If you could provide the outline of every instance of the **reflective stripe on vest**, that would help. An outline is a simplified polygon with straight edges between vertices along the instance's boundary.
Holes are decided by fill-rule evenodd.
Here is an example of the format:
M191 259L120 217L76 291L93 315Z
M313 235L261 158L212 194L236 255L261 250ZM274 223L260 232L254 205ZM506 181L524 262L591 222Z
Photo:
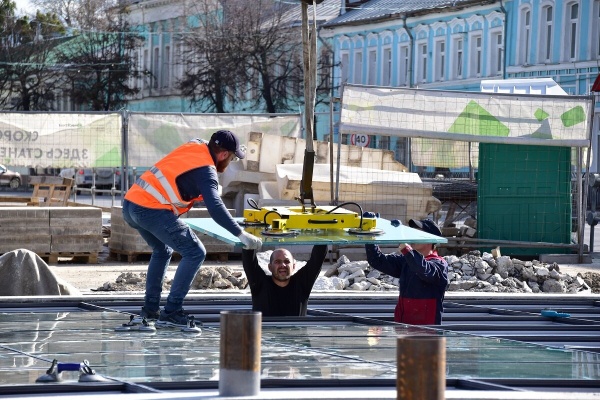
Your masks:
M138 178L136 182L137 185L157 200L160 204L170 205L175 215L178 216L180 215L179 211L175 205L170 203L167 199L152 186L148 183L140 178Z
M168 198L168 203L174 205L178 207L184 208L189 206L190 202L181 202L176 194L175 189L171 186L169 182L162 172L154 165L150 170L150 171L158 180L163 189L167 192ZM164 197L161 195L162 199Z

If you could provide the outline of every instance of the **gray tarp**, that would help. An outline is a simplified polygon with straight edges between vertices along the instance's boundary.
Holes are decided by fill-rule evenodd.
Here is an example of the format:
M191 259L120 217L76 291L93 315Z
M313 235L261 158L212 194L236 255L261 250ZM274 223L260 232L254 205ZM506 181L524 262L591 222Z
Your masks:
M18 249L6 253L0 256L0 296L22 296L45 295L81 295L79 290L55 275L47 264L35 253L29 250L23 249Z

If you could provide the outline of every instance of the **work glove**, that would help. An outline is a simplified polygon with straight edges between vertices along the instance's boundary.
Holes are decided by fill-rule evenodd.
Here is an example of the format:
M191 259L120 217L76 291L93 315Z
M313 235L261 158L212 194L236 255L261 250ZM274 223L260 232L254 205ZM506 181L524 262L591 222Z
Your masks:
M403 224L402 223L401 221L397 219L394 219L390 221L392 226L397 227L398 227Z
M363 213L363 217L368 218L379 218L380 216L380 214L378 213L370 212L368 211Z
M255 250L261 248L262 244L262 240L260 238L248 233L244 231L242 231L242 232L238 237L238 238L244 245L244 249L253 250Z

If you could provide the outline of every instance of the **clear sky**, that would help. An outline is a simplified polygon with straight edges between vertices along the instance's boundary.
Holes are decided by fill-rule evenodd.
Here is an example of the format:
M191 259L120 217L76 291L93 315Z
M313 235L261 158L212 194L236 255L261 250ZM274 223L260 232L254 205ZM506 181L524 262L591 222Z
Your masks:
M24 10L26 12L34 12L35 9L31 4L29 0L12 0L16 3L16 7L18 11Z

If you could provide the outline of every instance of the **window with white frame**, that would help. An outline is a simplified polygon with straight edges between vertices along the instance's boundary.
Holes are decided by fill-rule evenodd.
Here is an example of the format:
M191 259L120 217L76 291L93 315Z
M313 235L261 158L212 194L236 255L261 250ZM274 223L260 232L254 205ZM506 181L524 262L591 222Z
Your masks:
M142 63L143 61L143 85L142 83L143 88L145 88L149 86L148 82L149 82L148 78L150 71L149 65L150 65L149 53L149 49L144 49Z
M409 86L410 82L409 76L410 68L410 53L408 45L400 46L399 51L400 58L399 63L399 67L398 86Z
M165 46L164 51L164 55L162 65L161 78L162 76L162 87L167 88L170 86L170 77L171 65L170 67L171 59L171 50L170 46Z
M541 16L540 31L540 37L539 54L538 61L541 63L547 63L551 61L552 40L553 32L554 14L554 9L551 5L547 5L542 8Z
M350 57L348 52L342 52L340 58L341 66L340 76L341 80L341 84L347 83L349 80L349 59Z
M576 1L568 4L567 3L565 17L565 31L564 29L565 36L563 57L563 61L574 61L578 56L577 52L579 17L579 5Z
M159 59L160 49L157 47L154 48L153 66L152 70L153 78L153 82L152 87L154 88L158 88L158 81L160 77L160 66Z
M446 43L443 39L441 40L437 40L435 44L436 51L435 52L435 68L434 79L437 81L444 81L446 77L445 78L446 56Z
M375 49L371 49L368 53L368 69L367 84L370 85L376 85L377 83L377 50Z
M458 37L453 39L453 45L454 51L452 63L452 73L453 79L463 79L463 71L464 55L463 42L464 42L462 37Z
M183 45L181 41L178 41L177 45L176 46L174 57L176 60L175 76L175 80L181 79L183 76L183 50Z
M504 47L503 42L503 36L502 31L495 31L491 33L490 37L491 43L490 66L490 75L492 76L501 74L503 69L503 58L504 56L503 51Z
M132 59L131 61L134 69L136 70L140 70L140 63L139 52L140 51L136 50L132 52ZM138 78L133 76L133 75L134 74L130 75L129 84L131 87L136 89L140 87L139 86Z
M427 70L428 52L427 43L420 43L418 46L418 64L417 73L418 71L417 80L419 82L427 82Z
M392 53L390 47L383 48L382 71L382 86L390 86L391 84L392 59Z
M360 84L362 80L363 60L363 58L362 51L356 51L354 54L354 68L353 83Z
M531 10L528 8L522 8L520 14L520 24L519 51L518 55L520 64L526 65L530 64L530 57L531 35Z
M482 71L482 36L479 34L475 35L472 35L470 39L470 57L469 55L470 64L469 73L470 77L481 77Z
M592 32L593 30L592 39L592 48L591 59L600 59L600 0L595 0L593 5L592 24Z

